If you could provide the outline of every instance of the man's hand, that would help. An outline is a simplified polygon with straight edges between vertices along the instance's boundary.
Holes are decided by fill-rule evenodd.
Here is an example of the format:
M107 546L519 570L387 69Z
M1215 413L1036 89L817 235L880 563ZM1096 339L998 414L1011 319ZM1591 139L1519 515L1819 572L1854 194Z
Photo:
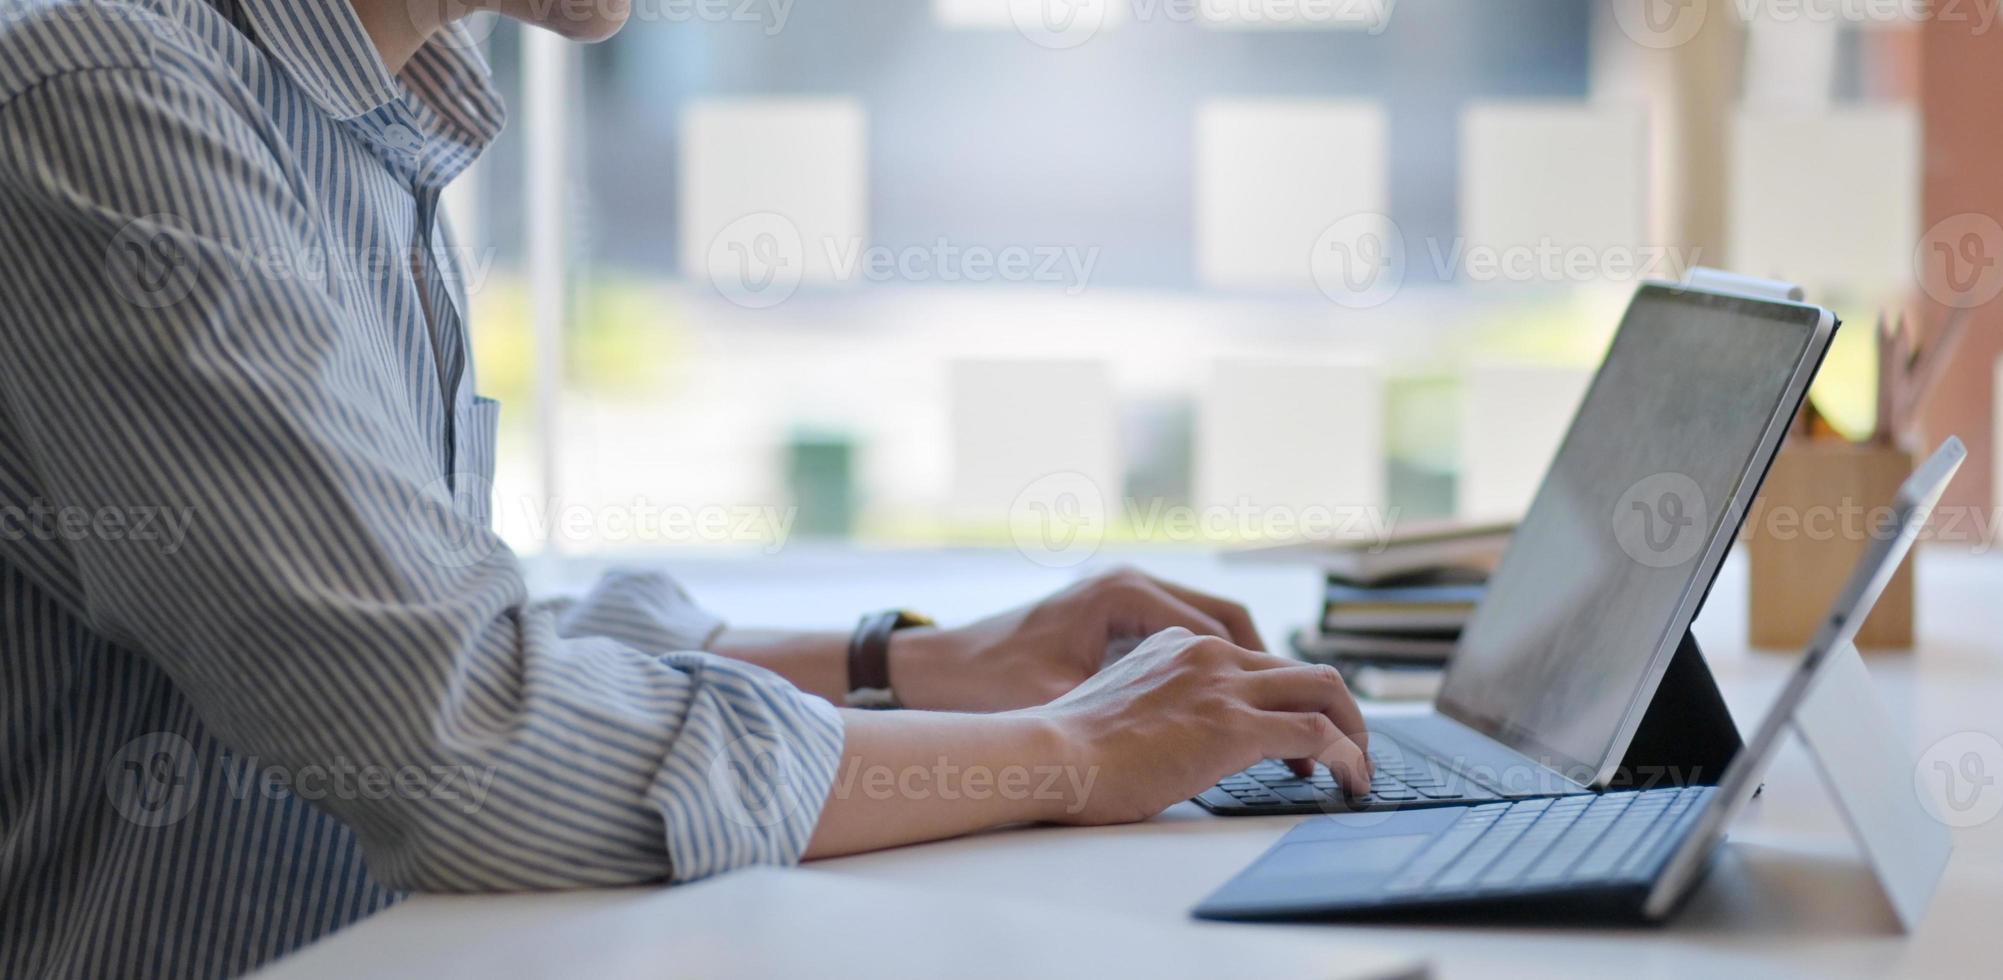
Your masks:
M1096 825L1145 819L1263 758L1285 758L1302 774L1316 760L1328 765L1342 786L1366 792L1370 778L1362 716L1337 673L1330 667L1304 665L1180 628L1163 631L1055 702L1035 708L985 715L938 712L846 712L843 772L888 773L894 793L854 792L850 782L834 781L807 856L829 856L946 837L994 826L1040 821ZM980 793L964 792L955 780L979 778ZM1006 785L1009 774L1032 777Z
M1026 713L1054 721L1072 762L1094 777L1073 782L1092 789L1060 818L1067 822L1098 824L1142 820L1265 758L1284 758L1303 776L1317 760L1327 766L1341 785L1361 794L1368 792L1371 774L1363 716L1338 672L1332 666L1303 664L1176 628L1154 636L1129 655L1052 704Z
M951 630L906 630L893 635L890 648L890 676L901 702L909 707L932 710L999 711L1045 704L1073 690L1102 669L1109 645L1125 640L1136 641L1176 626L1199 635L1220 638L1253 652L1264 648L1243 606L1154 579L1136 571L1121 571L1086 580L1043 601Z

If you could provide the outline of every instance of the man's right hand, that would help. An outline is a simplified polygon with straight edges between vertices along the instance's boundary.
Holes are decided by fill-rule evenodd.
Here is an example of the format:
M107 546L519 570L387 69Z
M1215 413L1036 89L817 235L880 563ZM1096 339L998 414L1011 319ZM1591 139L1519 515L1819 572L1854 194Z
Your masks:
M1303 776L1315 760L1327 764L1343 787L1366 791L1370 777L1363 717L1334 668L1305 665L1176 628L1160 632L1062 697L1043 706L994 715L925 711L846 711L842 773L831 785L806 856L825 857L948 837L994 826L1032 822L1107 824L1143 820L1210 787L1219 779L1268 757L1288 760ZM1038 779L1034 792L997 791L998 781L1025 774Z
M1071 764L1097 770L1088 793L1060 818L1071 823L1102 824L1142 820L1203 791L1221 778L1267 758L1285 759L1303 776L1317 760L1327 766L1342 786L1357 794L1369 791L1370 767L1363 716L1338 672L1333 667L1304 664L1177 628L1164 630L1060 699L1026 713L1044 716L1063 736Z

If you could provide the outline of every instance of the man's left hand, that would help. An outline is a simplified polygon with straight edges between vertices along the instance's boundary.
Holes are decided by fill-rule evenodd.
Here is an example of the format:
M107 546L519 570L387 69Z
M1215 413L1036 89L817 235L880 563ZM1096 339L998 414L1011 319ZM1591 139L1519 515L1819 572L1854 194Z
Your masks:
M891 680L904 706L917 709L988 712L1042 705L1071 691L1105 665L1110 647L1124 641L1137 642L1173 626L1221 638L1250 650L1265 650L1247 611L1237 604L1126 569L1083 581L1040 602L954 629L910 629L893 634L889 651Z

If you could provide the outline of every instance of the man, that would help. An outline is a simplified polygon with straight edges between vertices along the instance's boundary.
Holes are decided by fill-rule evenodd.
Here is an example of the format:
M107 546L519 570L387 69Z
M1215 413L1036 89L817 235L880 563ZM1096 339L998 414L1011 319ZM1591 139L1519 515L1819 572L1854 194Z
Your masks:
M1140 820L1263 757L1323 761L1346 782L1368 779L1360 716L1335 673L1267 655L1239 606L1130 573L1093 580L1031 607L957 629L930 629L898 616L870 616L853 637L726 629L661 575L618 575L577 603L532 604L515 559L486 528L495 405L475 395L455 271L437 219L439 192L496 134L502 111L464 31L415 0L0 0L0 716L0 975L235 975L393 902L401 892L548 889L696 879L742 866L848 853L1020 822ZM838 777L857 768L997 773L1026 766L1065 775L1039 792L863 792ZM490 0L492 10L587 40L618 30L623 4ZM873 697L932 712L837 709ZM1151 637L1102 671L1108 642Z

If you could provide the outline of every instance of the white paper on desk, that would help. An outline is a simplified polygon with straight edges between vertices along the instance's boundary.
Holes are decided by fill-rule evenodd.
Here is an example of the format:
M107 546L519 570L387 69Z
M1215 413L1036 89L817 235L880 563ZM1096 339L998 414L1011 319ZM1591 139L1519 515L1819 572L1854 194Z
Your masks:
M790 977L934 980L945 977L1003 980L1105 980L1112 977L1201 978L1252 976L1307 980L1417 977L1428 972L1420 960L1336 939L1279 934L1266 927L1170 922L989 899L895 885L811 869L753 868L685 886L565 895L426 898L374 918L276 965L265 977L371 976L553 978Z

